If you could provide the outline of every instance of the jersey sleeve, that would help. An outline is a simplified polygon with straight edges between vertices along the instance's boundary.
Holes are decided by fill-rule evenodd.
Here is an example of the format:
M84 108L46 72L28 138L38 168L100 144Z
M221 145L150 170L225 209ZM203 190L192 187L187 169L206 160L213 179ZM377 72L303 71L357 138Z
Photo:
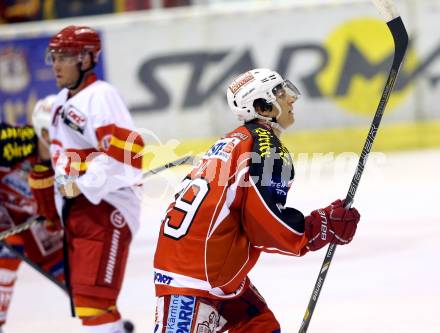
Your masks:
M249 164L249 170L246 181L247 188L243 211L244 219L244 227L249 239L253 246L267 252L275 252L290 255L303 255L307 240L304 234L304 215L297 209L285 207L287 193L294 175L293 162L287 150L270 130L260 127L251 129L254 141L253 142L252 154Z
M29 126L16 127L4 123L0 123L0 150L1 154L0 163L0 167L11 167L29 157L37 154L38 148L38 138L33 128Z
M96 139L93 144L100 153L88 164L86 172L78 178L77 184L82 193L94 204L99 203L106 194L125 187L129 187L134 185L140 181L142 177L142 152L144 145L141 135L136 131L128 110L118 93L110 86L106 85L103 89L96 93L91 100L90 108L92 110L90 118Z

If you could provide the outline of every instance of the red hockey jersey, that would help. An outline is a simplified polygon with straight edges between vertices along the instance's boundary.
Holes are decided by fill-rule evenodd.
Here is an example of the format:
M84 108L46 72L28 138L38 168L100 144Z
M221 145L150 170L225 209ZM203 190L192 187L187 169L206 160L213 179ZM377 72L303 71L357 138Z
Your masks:
M154 260L156 295L160 296L168 294L179 294L225 298L239 295L247 275L257 261L262 251L298 256L305 253L304 215L294 208L285 208L287 193L294 177L294 169L290 154L270 128L257 122L252 122L241 126L213 145L179 186L175 199L168 209L162 223Z

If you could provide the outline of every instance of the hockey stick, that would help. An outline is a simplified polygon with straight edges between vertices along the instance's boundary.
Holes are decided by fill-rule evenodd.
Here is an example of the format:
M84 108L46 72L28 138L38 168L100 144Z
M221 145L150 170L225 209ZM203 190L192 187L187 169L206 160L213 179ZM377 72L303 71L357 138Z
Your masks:
M29 229L34 225L38 223L42 223L46 220L43 219L45 218L32 216L25 222L19 225L13 227L0 233L0 241L1 241L8 237Z
M18 257L38 272L46 277L57 285L65 291L67 291L65 285L57 280L51 275L45 271L40 267L24 255L17 251L5 242L2 242L6 247ZM28 229L34 224L44 222L44 219L40 217L32 217L22 224L15 227L9 229L0 233L0 241L1 241L10 236L19 233ZM186 156L184 157L151 170L147 172L143 175L143 179L146 179L148 176L156 174L164 170L180 165L192 164L194 157L192 156Z
M6 243L4 239L8 237L29 229L35 224L44 222L44 219L41 217L36 217L32 216L27 221L17 226L11 228L0 233L0 244L7 248L8 250L21 260L27 264L36 271L48 279L60 288L67 293L67 289L65 284L58 280L52 275L44 270L25 255L17 250L12 246ZM177 166L182 165L188 165L192 164L194 160L194 156L186 156L164 165L151 170L147 172L143 175L143 179L167 169Z
M361 177L381 121L385 108L394 85L404 57L408 43L408 35L402 20L392 1L393 0L372 0L379 11L384 17L393 38L395 51L392 65L379 103L366 140L359 159L357 167L345 199L345 208L351 207ZM336 249L336 244L330 244L327 251L311 296L300 328L298 333L303 333L307 332L308 327L325 280L330 265Z
M25 222L19 225L13 227L0 233L0 241L1 241L8 237L29 229L36 223L42 223L46 220L42 217L38 217L32 216ZM154 169L148 171L143 175L143 179L145 179L152 175L157 174L160 172L173 167L181 165L191 165L195 158L192 156L188 155L174 161L158 167Z
M15 256L27 264L36 271L41 274L59 287L66 292L66 288L63 282L58 280L51 274L43 269L37 264L35 263L23 253L15 249L12 245L9 244L4 240L8 237L19 233L29 229L34 225L38 223L42 223L45 221L44 217L38 216L31 216L23 223L19 225L13 227L0 233L0 246L4 246L6 248Z
M68 250L68 243L67 239L68 237L67 233L64 233L63 238L63 250L64 264L65 286L65 290L68 296L70 305L71 314L72 318L76 316L75 308L71 286L70 268ZM194 157L188 155L174 161L150 170L143 174L142 179L143 181L150 176L158 173L165 170L176 166L193 163ZM64 226L64 221L66 221L66 217L68 214L70 202L71 199L64 199L62 211L62 220ZM68 182L74 180L66 178L67 179L58 179L55 181L62 181L61 185L65 185L67 181Z
M178 166L183 165L192 165L195 159L195 157L190 155L188 155L168 163L150 170L144 173L142 179L144 180L150 176L153 175L157 174L162 171Z
M48 272L44 270L25 255L19 251L15 249L12 245L9 244L4 241L0 241L1 246L3 246L6 248L13 254L21 260L27 264L36 271L41 274L55 284L65 292L66 292L66 288L64 284L60 281L56 279L53 275Z
M52 282L60 288L63 292L67 293L66 285L62 282L56 279L53 275L48 272L44 270L25 255L19 251L18 251L12 246L8 244L4 241L0 240L0 245L6 248L19 259L26 263L32 268L36 271L41 274ZM134 332L134 324L129 320L123 320L123 325L125 333L130 333ZM35 223L35 219L33 222Z

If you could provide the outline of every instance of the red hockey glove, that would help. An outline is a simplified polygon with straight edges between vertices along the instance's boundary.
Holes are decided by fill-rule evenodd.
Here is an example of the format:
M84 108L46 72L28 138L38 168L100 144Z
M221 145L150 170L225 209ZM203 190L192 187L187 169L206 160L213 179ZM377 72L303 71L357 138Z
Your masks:
M338 245L348 244L352 239L356 231L357 225L360 219L360 214L355 208L345 209L341 200L337 200L327 207L322 209L314 210L311 214L305 218L305 233L309 241L306 247L309 251L314 251L318 250L329 243L340 244Z
M39 164L34 166L29 175L29 184L37 204L37 214L45 217L49 222L45 224L47 228L52 231L61 230L61 224L56 210L54 196L54 172L52 168L44 165Z

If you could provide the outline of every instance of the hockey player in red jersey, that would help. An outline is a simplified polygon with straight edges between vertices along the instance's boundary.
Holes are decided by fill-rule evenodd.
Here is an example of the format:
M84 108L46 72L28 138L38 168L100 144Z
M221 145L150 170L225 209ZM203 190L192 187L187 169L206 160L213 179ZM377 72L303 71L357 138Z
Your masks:
M345 209L340 199L325 208L314 210L307 218L297 209L285 206L287 194L294 177L293 162L287 149L280 140L281 132L294 123L293 104L301 95L294 85L274 71L262 68L249 71L238 76L229 86L227 92L228 103L232 111L244 124L228 134L213 145L178 187L174 202L170 205L162 222L154 260L154 277L157 299L155 332L208 332L259 333L280 332L280 325L262 297L250 281L247 275L257 261L261 251L296 256L302 256L308 252L317 250L329 243L346 244L352 240L360 217L355 208Z
M48 162L49 155L43 141L38 139L36 132L31 126L16 127L1 122L0 130L0 232L20 224L37 215L38 209L34 198L28 183L28 177L36 163L42 167ZM30 229L9 237L4 241L16 251L23 253L33 262L60 281L64 281L63 269L62 232L55 230L48 230L44 224L33 224ZM0 244L0 329L6 321L10 302L17 275L17 271L21 262L10 250ZM37 102L36 109L47 107L50 103L50 99Z
M69 271L70 285L76 314L82 321L84 331L100 333L123 333L122 321L116 304L123 280L130 242L139 225L141 187L137 185L142 176L142 160L143 140L136 131L129 113L117 91L108 83L98 80L93 70L101 51L100 37L95 30L84 26L68 26L52 37L47 50L46 59L52 66L57 85L61 90L56 97L52 111L52 123L50 129L50 152L55 174L55 202L58 214L62 218L68 247ZM51 212L53 206L46 209Z

